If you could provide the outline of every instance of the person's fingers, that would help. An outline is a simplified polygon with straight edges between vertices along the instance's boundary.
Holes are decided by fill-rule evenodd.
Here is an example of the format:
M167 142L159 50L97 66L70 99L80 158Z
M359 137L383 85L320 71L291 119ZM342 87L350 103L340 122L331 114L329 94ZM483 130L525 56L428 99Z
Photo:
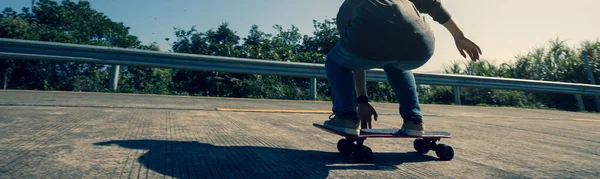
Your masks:
M370 106L371 110L371 114L370 112L369 116L373 115L376 122L378 117L377 114L377 113L373 106Z
M370 114L365 112L361 112L364 110L360 110L359 113L359 118L361 122L361 126L363 126L360 128L367 128L369 123L370 123L372 119L371 118Z
M482 52L480 48L477 44L473 43L474 49L477 53L478 59L480 59L480 57L482 54Z
M378 115L376 111L374 110L373 109L373 113L375 121L377 121L378 117Z
M472 56L473 54L474 59L472 60L475 61L479 60L479 54L476 49L472 49L471 51L470 49Z
M462 56L464 57L462 58L466 58L466 55L461 48L457 47L457 49L461 55Z
M471 51L469 49L467 52L472 61L474 61L474 57Z
M479 46L470 40L469 41L470 46L472 46L471 49L472 47L474 51L475 50L479 53L477 54L482 54L482 51Z
M372 119L370 115L369 115L368 119L369 119L367 122L367 128L370 129L371 127Z

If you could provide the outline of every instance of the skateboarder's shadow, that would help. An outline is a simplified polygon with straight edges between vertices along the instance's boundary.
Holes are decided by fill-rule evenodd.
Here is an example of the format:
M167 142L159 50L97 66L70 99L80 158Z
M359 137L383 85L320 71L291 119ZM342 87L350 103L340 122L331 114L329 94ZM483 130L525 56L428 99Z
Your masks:
M326 178L331 170L345 170L349 169L368 170L395 170L397 165L408 162L418 162L433 161L438 159L430 156L413 153L374 153L373 162L366 164L356 164L351 157L344 157L335 152L312 151L254 146L218 146L198 142L155 140L112 140L114 141L99 142L94 144L104 146L115 145L130 149L148 150L136 160L140 164L149 169L164 175L179 178L211 178L216 177L249 178L296 177L307 176L313 178ZM342 166L330 166L336 164L345 164Z

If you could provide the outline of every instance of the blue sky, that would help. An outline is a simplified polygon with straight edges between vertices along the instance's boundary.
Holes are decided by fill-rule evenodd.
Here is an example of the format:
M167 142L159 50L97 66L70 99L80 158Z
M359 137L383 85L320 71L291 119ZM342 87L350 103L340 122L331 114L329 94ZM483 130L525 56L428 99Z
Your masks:
M274 33L272 25L279 24L286 28L290 28L292 24L298 26L302 34L311 34L314 29L312 20L320 21L334 17L343 0L181 0L90 0L92 8L104 13L114 21L122 22L131 28L130 33L137 36L145 43L157 41L163 51L171 48L163 39L168 38L174 39L173 27L187 29L195 25L199 32L218 27L222 22L228 22L230 27L241 37L245 37L252 24L257 24L263 31ZM500 62L510 62L515 55L527 53L534 48L547 45L549 40L559 37L572 46L577 46L584 40L598 40L600 36L600 23L596 23L600 14L600 1L594 0L556 1L540 0L445 0L441 1L467 36L482 47L483 58ZM416 71L426 72L443 70L443 65L456 60L465 61L456 50L451 35L440 25L427 18L436 34L436 51L430 62ZM31 0L2 0L0 4L0 8L11 7L16 10L30 6Z

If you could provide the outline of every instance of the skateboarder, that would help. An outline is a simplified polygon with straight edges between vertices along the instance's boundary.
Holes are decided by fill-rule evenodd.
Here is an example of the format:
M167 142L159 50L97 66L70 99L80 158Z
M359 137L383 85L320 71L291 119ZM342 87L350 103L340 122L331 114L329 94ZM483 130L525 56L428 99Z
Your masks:
M325 66L328 80L331 87L332 107L333 113L329 120L325 121L323 125L351 135L359 135L359 121L365 129L370 123L373 115L377 121L376 111L369 103L366 89L365 70L373 68L383 68L390 84L399 100L399 112L404 121L401 130L409 135L416 136L422 136L425 129L423 124L421 110L418 100L414 76L411 71L423 65L430 59L434 52L434 35L429 26L420 13L427 13L438 23L443 25L452 35L458 50L465 59L467 55L474 61L478 61L481 49L464 35L438 0L345 0L337 13L337 23L340 39L328 54Z

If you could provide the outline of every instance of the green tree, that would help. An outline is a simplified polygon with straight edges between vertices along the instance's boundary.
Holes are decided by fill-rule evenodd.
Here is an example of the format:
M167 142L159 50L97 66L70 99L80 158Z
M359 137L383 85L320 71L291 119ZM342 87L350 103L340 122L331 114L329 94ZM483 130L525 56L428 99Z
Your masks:
M485 60L478 62L467 62L463 70L458 62L445 67L447 73L512 78L575 83L588 83L581 52L588 49L593 52L598 50L598 42L585 41L580 48L572 48L567 46L565 42L558 39L549 42L548 48L536 48L526 54L521 54L516 56L515 62L511 64L503 63L497 66ZM576 102L574 96L568 94L546 93L502 90L478 88L462 88L462 94L464 99L464 103L470 105L484 104L491 105L508 106L546 108L546 107L567 110L577 110ZM598 69L598 57L592 54L590 61L596 80L599 76ZM452 88L447 88L440 91L436 91L426 95L433 96L448 96L448 91ZM585 97L585 103L588 110L593 110L593 97ZM431 102L436 100L432 98L427 98ZM444 100L443 103L449 103Z
M74 2L69 0L64 0L60 4L55 1L47 0L39 0L30 12L28 8L23 8L20 14L9 8L5 9L0 16L0 37L7 38L34 40L68 43L135 48L139 47L140 43L135 36L129 34L129 28L122 23L114 22L102 13L91 8L89 2L85 1ZM16 89L68 90L85 91L105 91L108 78L107 65L67 62L27 61L11 61L3 59L0 70L4 75L4 86Z

